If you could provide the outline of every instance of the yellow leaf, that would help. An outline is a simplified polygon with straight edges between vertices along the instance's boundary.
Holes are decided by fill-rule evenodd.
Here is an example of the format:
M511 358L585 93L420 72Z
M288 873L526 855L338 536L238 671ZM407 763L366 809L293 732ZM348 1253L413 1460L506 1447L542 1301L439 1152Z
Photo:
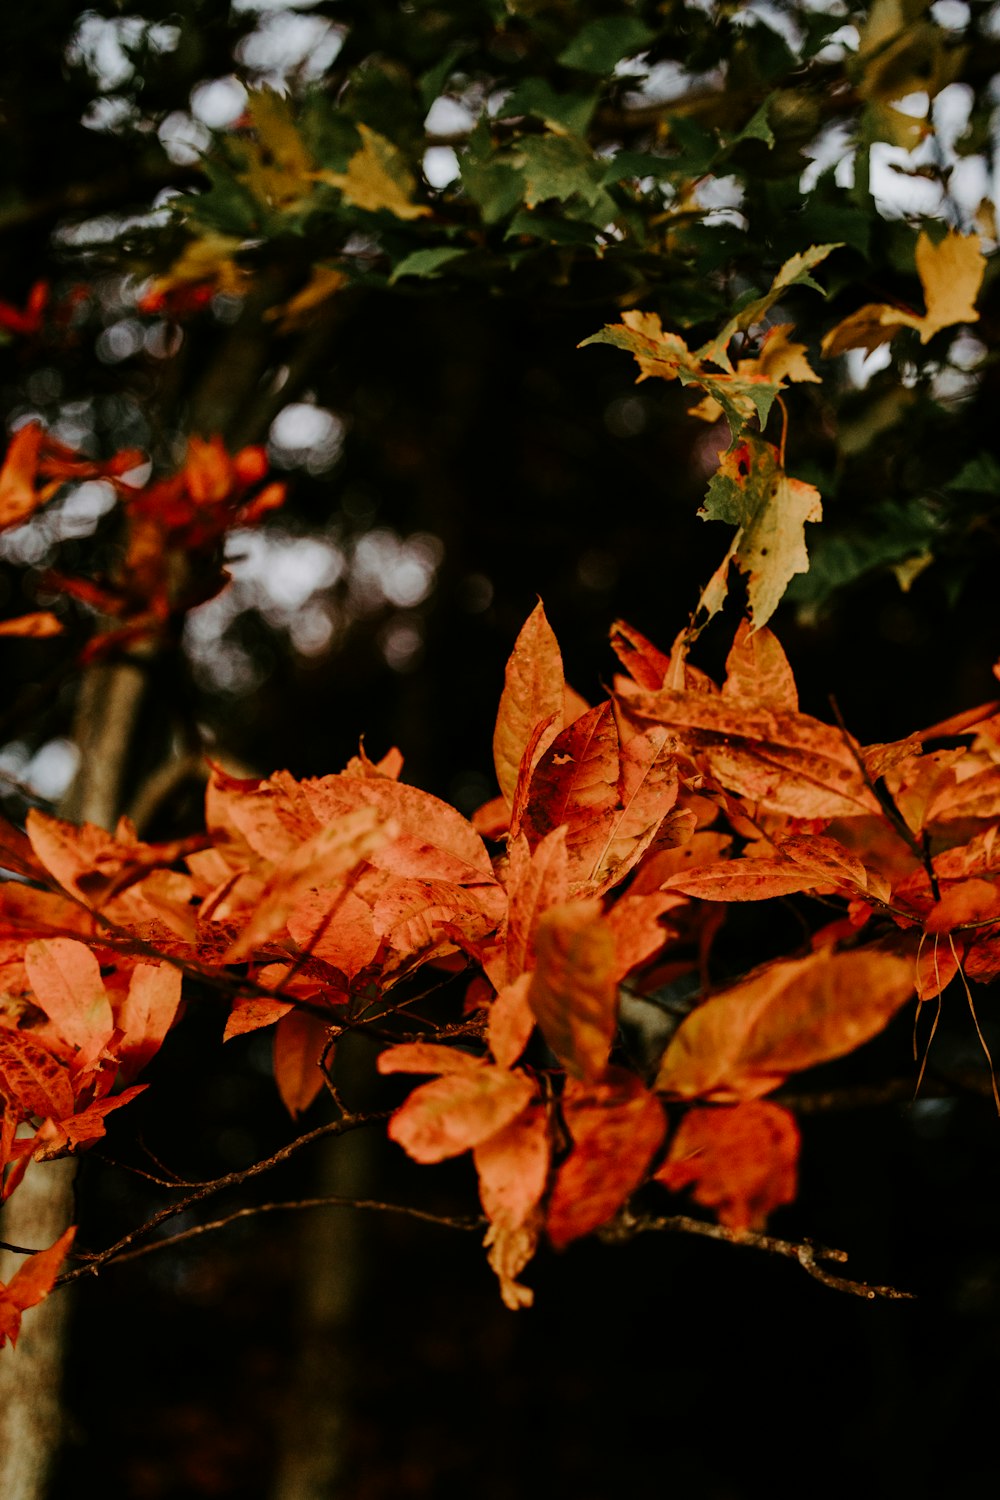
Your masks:
M918 239L915 255L917 271L922 285L927 311L920 315L884 304L867 304L848 316L827 333L822 343L822 353L828 358L852 348L874 349L890 340L902 329L908 327L917 330L924 345L940 330L958 324L978 321L980 315L974 306L983 280L986 263L977 233L965 236L950 228L943 239L935 244L923 230Z
M276 321L279 331L283 333L292 331L302 326L307 321L306 315L325 302L344 286L348 280L346 273L333 267L318 265L313 267L310 279L303 288L285 303L277 305L267 310L264 316L267 321Z
M265 89L251 93L247 107L256 135L256 141L241 142L248 168L238 177L260 201L273 208L290 210L311 195L315 163L301 139L293 117L290 101L273 90Z
M356 126L363 142L362 148L350 159L346 173L323 171L313 174L316 179L340 189L345 199L354 206L369 212L388 211L398 218L407 220L430 215L430 208L412 201L415 180L402 155L392 142L362 123Z

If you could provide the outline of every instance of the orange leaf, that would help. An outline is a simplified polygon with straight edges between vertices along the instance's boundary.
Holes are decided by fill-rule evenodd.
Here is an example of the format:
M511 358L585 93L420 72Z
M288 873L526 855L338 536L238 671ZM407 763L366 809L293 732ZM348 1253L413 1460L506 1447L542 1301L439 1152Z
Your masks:
M95 1057L109 1040L114 1029L114 1019L97 960L89 948L74 939L58 937L31 942L25 952L25 967L38 1004L66 1041L81 1049L90 1057Z
M551 906L566 901L569 896L569 878L565 826L554 828L531 852L525 836L521 835L509 844L507 877L508 911L506 934L507 978L513 981L525 970L535 966L534 935L540 916Z
M330 823L284 858L266 883L254 908L250 921L231 946L226 956L226 963L238 962L283 928L299 899L318 886L334 884L354 870L382 844L392 839L397 831L394 825L383 821L377 808L362 806ZM337 898L331 894L331 908Z
M18 1269L7 1286L0 1285L0 1348L9 1337L12 1346L16 1344L23 1312L43 1301L51 1292L62 1263L72 1244L77 1228L71 1225L52 1246L29 1257Z
M523 754L532 732L541 721L552 719L549 742L562 726L564 706L564 678L561 654L540 602L522 627L507 665L493 741L494 762L501 791L509 803L513 802ZM535 745L536 760L547 747L547 742Z
M63 633L65 628L63 622L50 611L41 611L0 622L0 636L14 636L28 638L44 638Z
M789 1111L772 1103L755 1101L731 1107L691 1110L685 1115L672 1142L667 1160L654 1177L670 1190L679 1191L693 1184L696 1202L716 1210L719 1221L733 1230L762 1229L771 1210L794 1200L797 1188L797 1164L800 1140L797 1124Z
M275 1078L282 1099L293 1118L305 1111L323 1088L323 1073L318 1064L329 1039L327 1023L302 1009L294 1009L280 1019L275 1030L273 1051Z
M622 620L616 620L611 629L611 647L635 682L645 688L654 690L662 688L671 659L657 648L635 629Z
M10 1106L24 1116L33 1115L60 1119L73 1113L74 1095L67 1069L51 1052L27 1032L4 1026L0 1028L0 1093Z
M402 1073L456 1074L470 1074L476 1072L486 1065L483 1059L459 1048L432 1043L417 1042L400 1044L380 1054L378 1060L378 1071L383 1074Z
M665 688L653 693L623 683L619 698L627 715L640 725L658 724L675 731L687 750L726 788L750 799L766 810L795 817L826 820L879 812L878 804L864 782L849 743L841 731L804 714L728 701L703 692L680 692Z
M534 1028L535 1018L528 1001L528 993L532 980L532 974L525 972L499 990L489 1009L488 1024L488 1041L491 1053L500 1067L512 1067L521 1055Z
M808 837L791 837L778 843L778 858L744 858L703 865L696 869L673 876L664 883L664 888L708 900L729 901L758 900L825 887L846 888L852 893L868 894L868 882L864 865L834 839L816 835Z
M475 1146L473 1154L479 1181L480 1198L485 1212L491 1221L503 1220L511 1226L524 1223L539 1203L546 1187L550 1150L547 1115L544 1106L530 1105L505 1126Z
M784 651L777 639L766 626L752 631L748 621L742 620L738 628L726 664L727 677L722 690L723 698L735 704L745 704L753 708L765 706L794 713L798 711L798 696L793 674Z
M603 918L598 900L564 902L549 909L540 919L536 933L537 964L528 991L528 1002L550 1046L571 1075L592 1082L605 1070L617 1022L616 946L614 933Z
M131 975L128 992L117 1016L117 1024L124 1033L121 1048L121 1065L123 1076L129 1079L135 1076L158 1051L175 1017L181 998L182 976L179 968L167 963L137 965Z
M755 1098L780 1085L786 1075L848 1053L879 1032L914 992L913 964L909 958L873 949L858 949L835 955L824 949L800 959L775 962L707 1000L683 1022L664 1054L655 1087L673 1096L730 1102Z
M610 1220L641 1182L666 1130L662 1106L635 1075L618 1068L609 1070L606 1081L588 1087L569 1079L563 1099L563 1113L574 1144L570 1155L559 1169L548 1210L547 1229L552 1242L558 1249Z
M438 1162L475 1147L505 1126L530 1103L534 1090L533 1082L526 1075L483 1064L477 1068L441 1077L417 1088L391 1118L387 1133L415 1160L422 1163Z
M52 1160L73 1153L103 1137L106 1133L104 1122L106 1115L128 1103L147 1088L147 1084L139 1084L126 1089L114 1097L96 1101L79 1113L60 1120L46 1119L36 1137L32 1157L38 1161Z

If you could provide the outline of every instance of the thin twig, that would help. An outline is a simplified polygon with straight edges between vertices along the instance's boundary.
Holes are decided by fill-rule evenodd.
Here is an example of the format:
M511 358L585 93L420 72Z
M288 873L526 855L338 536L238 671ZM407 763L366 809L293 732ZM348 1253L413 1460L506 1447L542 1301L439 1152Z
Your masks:
M913 1300L914 1294L887 1286L873 1285L833 1274L816 1263L822 1260L844 1265L848 1259L847 1252L804 1242L787 1241L753 1230L735 1230L722 1225L709 1223L686 1215L658 1216L633 1216L627 1213L622 1215L602 1233L601 1237L614 1240L630 1239L644 1232L678 1232L757 1249L796 1261L812 1277L828 1287L870 1300Z

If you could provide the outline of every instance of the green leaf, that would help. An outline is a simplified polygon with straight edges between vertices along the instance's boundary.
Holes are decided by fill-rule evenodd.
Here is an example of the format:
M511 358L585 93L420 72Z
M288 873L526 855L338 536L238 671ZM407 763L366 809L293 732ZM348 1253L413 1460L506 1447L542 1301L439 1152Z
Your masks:
M953 478L945 484L944 489L951 491L963 491L984 494L995 494L1000 492L1000 464L993 455L982 450L975 458L967 461Z
M502 220L522 202L522 184L520 175L514 168L506 154L496 150L493 145L488 124L484 120L479 123L470 136L468 144L459 157L462 184L469 197L479 205L485 223L492 224Z
M577 136L585 135L599 99L599 92L558 92L544 79L532 77L519 84L503 105L500 117L506 119L521 115L535 116L557 131L564 129Z
M393 285L403 276L413 276L425 278L436 276L445 265L465 255L466 251L460 247L440 246L416 250L412 252L396 265L388 279L389 285Z
M622 58L642 51L655 39L655 33L636 17L626 16L610 16L596 19L584 26L574 39L558 56L558 61L565 67L601 75L608 74Z

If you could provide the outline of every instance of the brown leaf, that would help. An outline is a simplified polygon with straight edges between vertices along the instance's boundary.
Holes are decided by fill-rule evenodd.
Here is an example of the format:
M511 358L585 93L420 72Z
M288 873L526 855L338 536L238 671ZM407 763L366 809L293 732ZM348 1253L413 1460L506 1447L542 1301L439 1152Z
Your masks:
M592 1082L605 1070L617 1022L616 946L614 933L604 920L598 900L565 902L549 909L539 921L536 933L536 966L528 991L528 1002L550 1047L571 1075Z
M667 1160L654 1177L673 1192L694 1185L693 1197L700 1204L715 1209L720 1222L733 1230L763 1229L770 1211L794 1200L797 1188L797 1166L800 1138L795 1118L785 1109L772 1103L755 1101L731 1107L688 1110L672 1142Z
M540 602L520 632L507 665L493 741L493 751L498 783L509 804L513 802L523 755L532 732L540 722L551 718L550 743L562 726L564 707L564 678L562 660L558 645ZM546 742L535 746L535 760L546 750Z
M859 949L835 955L823 949L800 959L773 962L737 984L711 997L684 1020L664 1054L654 1087L672 1096L731 1102L755 1098L780 1085L789 1074L848 1053L878 1033L914 992L914 968L909 958L875 949Z
M559 1169L548 1209L547 1230L552 1242L558 1249L610 1220L641 1182L666 1130L662 1106L635 1075L618 1068L609 1070L606 1081L588 1086L569 1080L563 1098L563 1113L574 1144L570 1155Z

